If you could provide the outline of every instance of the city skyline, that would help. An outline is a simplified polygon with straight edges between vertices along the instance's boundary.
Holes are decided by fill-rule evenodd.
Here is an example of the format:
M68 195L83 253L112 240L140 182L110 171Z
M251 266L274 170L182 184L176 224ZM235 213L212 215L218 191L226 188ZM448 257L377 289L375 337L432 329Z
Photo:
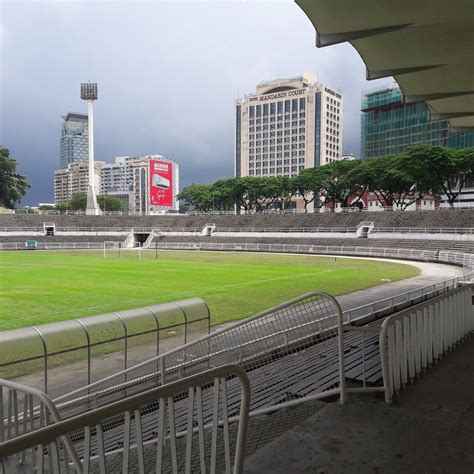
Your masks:
M2 35L2 69L10 71L2 80L1 129L0 143L8 148L19 164L19 170L28 176L32 187L21 203L30 205L53 200L53 174L59 160L59 138L61 127L61 116L70 111L86 113L77 91L79 83L89 80L97 81L101 87L101 96L95 111L96 160L111 163L116 156L161 153L181 164L182 187L195 182L210 182L233 175L233 158L234 104L236 98L252 91L257 83L266 79L299 75L308 70L314 71L318 80L343 93L345 100L344 117L345 137L342 151L360 154L360 92L375 85L364 80L364 64L349 44L319 51L314 45L315 31L303 12L292 2L259 2L250 6L244 3L171 4L167 3L139 4L132 12L126 4L67 3L49 4L35 2L15 4L8 2L3 4ZM91 17L91 25L85 36L84 23L86 17ZM30 28L37 20L45 26L40 30ZM390 79L374 83L389 83Z

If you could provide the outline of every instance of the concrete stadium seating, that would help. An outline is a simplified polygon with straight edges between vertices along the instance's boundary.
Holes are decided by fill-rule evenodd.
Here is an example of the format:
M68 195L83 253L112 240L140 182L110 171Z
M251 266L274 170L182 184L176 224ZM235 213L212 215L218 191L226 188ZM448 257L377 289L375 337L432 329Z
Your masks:
M247 227L253 228L284 227L306 227L310 228L321 227L355 227L363 221L372 221L376 227L408 227L421 228L474 227L474 208L472 209L461 209L430 211L391 212L374 212L293 214L214 215L212 214L200 215L120 216L87 216L65 215L0 215L0 229L4 227L42 227L44 222L52 222L58 227L115 227L119 228L146 227L201 227L210 222L215 223L217 227L232 227L236 228Z
M0 215L0 243L21 243L30 238L42 243L75 242L124 242L127 230L143 228L171 231L188 232L188 235L161 235L155 238L162 242L202 242L300 244L361 247L377 247L430 250L449 250L470 253L474 253L474 240L455 240L454 234L451 240L449 234L438 235L438 241L425 235L416 239L407 233L407 238L397 238L388 234L378 234L376 238L354 238L357 225L365 221L374 222L375 229L379 228L408 229L441 229L464 229L471 234L474 227L474 209L456 209L450 210L403 212L372 212L308 214L219 215L109 216L43 215ZM341 233L336 237L318 237L314 232L312 236L305 237L300 233L298 237L287 234L281 237L275 236L275 232L303 229L308 231L317 228L322 232L326 228L347 229L348 239ZM45 222L54 223L57 228L80 228L81 230L66 235L59 233L54 236L37 235L42 229ZM191 235L191 232L199 233L207 223L215 224L216 228L212 236ZM218 232L256 232L255 236L224 236ZM110 234L116 229L122 232L115 235L96 235L89 231L106 228ZM17 232L10 236L8 229L22 228L21 233ZM261 230L273 232L271 237L262 235ZM36 227L37 233L27 231Z
M410 248L424 250L450 250L474 253L474 242L469 242L452 241L440 240L432 241L400 239L349 239L327 238L323 239L313 238L267 238L263 237L255 238L223 237L185 236L160 236L159 242L215 242L264 243L287 244L327 245L334 246L382 247L395 248Z

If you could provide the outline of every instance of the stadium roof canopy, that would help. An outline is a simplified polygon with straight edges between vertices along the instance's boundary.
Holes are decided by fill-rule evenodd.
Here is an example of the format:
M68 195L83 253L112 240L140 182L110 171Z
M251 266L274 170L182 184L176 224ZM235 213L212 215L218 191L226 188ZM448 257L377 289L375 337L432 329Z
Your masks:
M316 46L321 47L348 42L358 51L367 67L367 80L393 76L401 87L406 103L426 101L434 119L448 118L453 130L474 129L474 0L365 0L361 1L347 0L295 0L307 15L317 31Z

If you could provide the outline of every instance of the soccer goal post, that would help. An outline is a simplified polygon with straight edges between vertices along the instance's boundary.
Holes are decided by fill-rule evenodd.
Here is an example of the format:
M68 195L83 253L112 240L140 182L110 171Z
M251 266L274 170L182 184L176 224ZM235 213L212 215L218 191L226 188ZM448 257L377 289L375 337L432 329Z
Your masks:
M103 244L103 257L106 258L109 256L116 255L120 256L122 244L121 242L113 241L104 241Z

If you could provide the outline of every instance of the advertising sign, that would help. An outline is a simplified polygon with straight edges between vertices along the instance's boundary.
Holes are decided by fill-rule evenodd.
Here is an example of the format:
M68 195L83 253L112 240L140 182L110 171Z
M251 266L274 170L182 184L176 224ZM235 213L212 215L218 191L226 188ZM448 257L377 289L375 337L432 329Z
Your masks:
M173 207L173 174L172 163L163 161L151 160L149 173L150 179L150 206L160 206Z

